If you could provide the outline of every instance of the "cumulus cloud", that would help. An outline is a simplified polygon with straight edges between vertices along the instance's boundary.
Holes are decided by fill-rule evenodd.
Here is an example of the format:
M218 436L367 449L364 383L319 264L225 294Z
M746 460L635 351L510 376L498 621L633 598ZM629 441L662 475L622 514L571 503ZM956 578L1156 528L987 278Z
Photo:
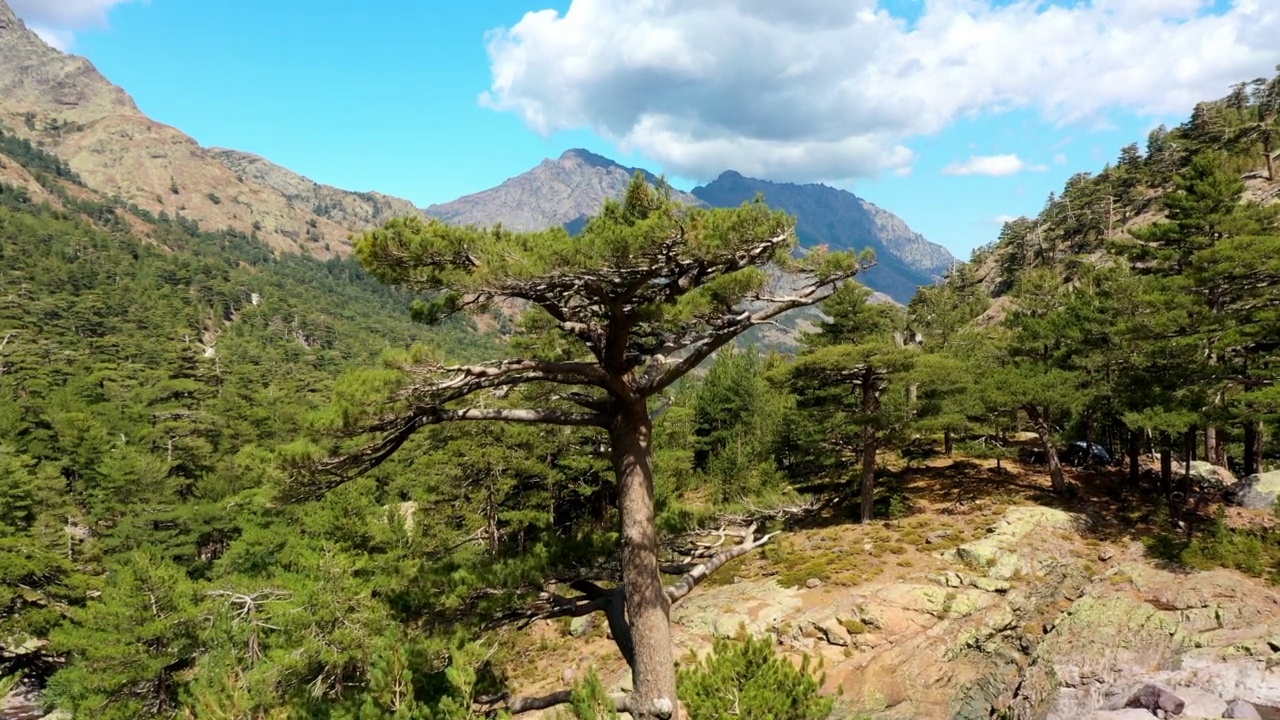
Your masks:
M78 30L107 27L107 12L113 7L130 0L9 0L10 7L28 26L50 45L61 50L68 49L74 40L74 33Z
M972 156L966 161L953 163L942 169L943 174L960 176L977 175L999 177L1011 175L1024 171L1041 171L1048 169L1043 165L1029 164L1014 153L988 156Z
M1032 0L926 0L922 14L910 24L870 0L699 0L574 0L563 15L551 9L528 13L513 26L492 31L487 40L493 80L481 103L517 115L541 134L585 127L663 163L667 172L705 179L728 167L781 180L847 180L910 166L915 158L905 144L915 137L940 131L960 118L1015 109L1032 109L1052 124L1099 120L1114 109L1148 115L1186 113L1197 100L1224 94L1232 82L1270 73L1280 57L1274 38L1280 35L1280 4L1272 0L1235 0L1224 10L1215 10L1214 0L1094 0L1058 5Z

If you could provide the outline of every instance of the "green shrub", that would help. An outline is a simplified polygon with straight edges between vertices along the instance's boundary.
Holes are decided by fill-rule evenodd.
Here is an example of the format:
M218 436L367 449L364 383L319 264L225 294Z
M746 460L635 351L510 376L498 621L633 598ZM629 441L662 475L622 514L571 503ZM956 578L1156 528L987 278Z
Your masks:
M748 638L744 640L717 639L712 655L679 672L679 694L692 720L823 720L830 715L834 699L818 694L822 679L811 675L807 655L799 669L775 654L769 640Z

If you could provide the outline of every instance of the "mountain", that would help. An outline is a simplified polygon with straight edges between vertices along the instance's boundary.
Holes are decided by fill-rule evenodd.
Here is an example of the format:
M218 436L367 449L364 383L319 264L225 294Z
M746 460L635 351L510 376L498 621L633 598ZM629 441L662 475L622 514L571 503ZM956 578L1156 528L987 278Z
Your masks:
M353 193L318 185L258 158L241 153L203 148L192 137L147 117L125 91L109 82L87 59L62 53L46 44L19 20L4 0L0 1L0 122L8 133L16 134L62 159L92 189L152 213L195 220L208 229L229 229L258 236L277 250L300 250L324 257L347 250L350 234L398 213L416 212L410 202L370 193Z
M210 154L225 166L247 181L275 189L297 206L310 209L314 214L355 230L380 225L393 218L417 214L422 212L410 201L376 192L354 192L318 183L256 155L231 149L209 148Z
M883 292L901 303L908 302L919 286L931 284L948 270L955 260L947 250L913 231L899 217L846 191L818 184L777 183L745 177L735 171L726 171L710 184L693 189L693 195L712 207L734 207L761 194L771 207L782 209L797 217L800 243L805 246L826 245L835 249L860 251L868 247L876 252L877 266L860 279L870 288Z
M949 252L912 231L900 218L847 192L821 185L780 184L748 178L730 170L713 182L690 193L674 192L685 204L721 207L737 206L762 192L770 205L798 216L800 241L807 246L823 244L842 249L860 250L869 247L876 251L880 263L863 278L866 285L904 303L910 300L919 285L930 284L955 262ZM484 225L499 223L514 230L534 230L560 225L576 231L608 198L620 198L634 173L641 172L652 182L659 180L653 173L625 166L585 150L573 149L495 187L450 202L427 207L425 213L450 223Z
M534 169L509 179L496 187L426 208L427 214L453 224L469 224L485 226L500 223L511 230L522 231L538 230L559 225L576 230L591 216L598 212L607 198L621 198L633 174L641 171L652 183L660 180L650 172L624 166L609 159L582 149L570 149L556 159L546 159ZM675 196L687 204L702 204L698 199L686 193L675 191Z

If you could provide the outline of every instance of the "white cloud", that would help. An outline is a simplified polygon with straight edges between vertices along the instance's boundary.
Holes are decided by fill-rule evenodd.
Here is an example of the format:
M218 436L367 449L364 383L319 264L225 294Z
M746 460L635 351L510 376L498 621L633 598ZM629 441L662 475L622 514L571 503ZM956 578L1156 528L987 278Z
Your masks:
M1053 162L1054 164L1059 165L1067 164L1068 158L1066 154L1062 153L1058 153L1054 155Z
M1004 154L988 156L972 156L966 161L953 163L942 169L943 174L959 176L978 175L998 177L1011 175L1024 171L1041 171L1048 169L1043 165L1037 165L1028 163L1015 154Z
M65 50L73 43L75 31L91 28L103 28L107 26L107 14L111 8L131 0L9 0L10 7L35 33L56 49Z
M875 0L700 0L574 0L563 15L551 10L527 13L516 25L491 32L488 43L493 82L481 101L491 108L513 112L540 133L584 127L662 162L669 173L705 179L728 167L781 180L838 180L870 176L910 165L915 157L905 145L911 138L939 131L960 118L1013 109L1032 109L1050 123L1099 122L1112 110L1148 115L1185 114L1197 100L1224 95L1232 82L1270 73L1280 58L1280 1L1237 0L1216 15L1209 0L1086 0L1063 7L1034 0L928 0L920 17L910 24L880 8Z
M1005 214L1001 214L992 219L992 224L1002 226L1017 219L1016 216Z
M893 175L897 177L908 177L912 175L914 170L913 166L909 165L903 166L893 170Z

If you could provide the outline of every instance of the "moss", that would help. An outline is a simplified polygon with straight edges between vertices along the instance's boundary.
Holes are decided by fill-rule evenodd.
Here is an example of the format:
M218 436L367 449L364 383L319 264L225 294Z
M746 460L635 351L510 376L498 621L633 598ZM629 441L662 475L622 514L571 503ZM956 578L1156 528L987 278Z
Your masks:
M852 635L858 635L865 634L870 631L868 627L862 620L855 618L845 618L841 620L841 625Z

